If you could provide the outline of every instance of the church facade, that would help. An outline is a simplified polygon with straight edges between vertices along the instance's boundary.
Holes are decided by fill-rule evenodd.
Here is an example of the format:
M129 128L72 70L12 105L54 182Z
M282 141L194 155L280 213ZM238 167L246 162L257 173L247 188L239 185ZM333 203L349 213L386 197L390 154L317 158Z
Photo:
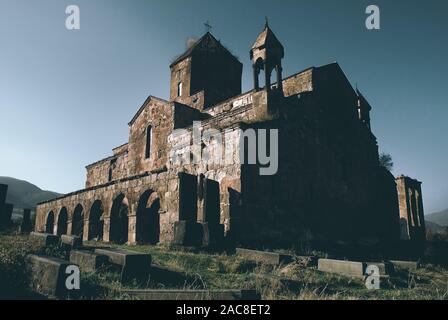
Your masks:
M150 95L129 123L129 142L114 149L111 156L87 166L86 188L37 205L36 231L49 233L78 235L87 240L135 244L140 243L168 243L191 246L210 246L228 243L255 247L294 246L303 241L395 241L415 232L403 227L404 219L410 216L398 207L407 201L400 201L396 181L390 172L380 165L377 141L371 129L370 118L371 107L362 94L353 88L337 63L310 68L285 78L282 73L283 46L267 24L250 50L253 72L253 90L241 93L242 65L209 31L171 64L170 99L164 100ZM248 132L268 132L277 131L278 161L275 174L260 175L266 163L245 161L246 154L239 151L250 149ZM215 162L188 161L195 147L232 161ZM221 149L210 135L194 145L194 130L201 133L210 132L221 133L227 148ZM260 135L256 135L256 148L260 148ZM267 145L275 143L265 138ZM424 221L420 225L424 231Z

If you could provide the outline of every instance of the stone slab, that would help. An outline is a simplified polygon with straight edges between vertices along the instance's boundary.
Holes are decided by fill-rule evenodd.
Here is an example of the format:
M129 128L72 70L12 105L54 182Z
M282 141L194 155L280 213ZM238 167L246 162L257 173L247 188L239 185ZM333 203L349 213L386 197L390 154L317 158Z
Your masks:
M364 277L365 270L366 268L366 264L361 262L348 261L328 259L318 259L318 270L323 272L334 273L355 277Z
M197 247L202 245L203 238L203 234L202 225L196 222L181 220L183 221L178 221L174 222L174 237L173 244L181 246L190 246Z
M121 271L121 282L124 283L134 280L142 281L147 282L150 278L151 255L149 254L134 252L122 249L114 249L95 249L95 253L106 256L108 258L108 262L114 265L119 267Z
M169 300L173 301L190 300L260 300L259 294L254 290L123 290L122 293L128 295L131 299L146 300Z
M65 246L67 246L74 249L77 248L79 248L83 246L83 242L81 237L76 236L72 235L61 235L61 244Z
M391 263L396 267L407 269L416 269L420 268L420 263L416 261L407 261L391 260L390 263Z
M236 248L236 254L248 260L266 263L267 264L277 265L282 264L286 264L292 261L292 256L288 255L271 252L260 251L241 248Z
M107 249L98 248L94 250L96 254L107 256L110 263L122 266L137 265L145 265L149 267L151 264L151 255L149 254L130 251L129 250L109 248Z
M60 241L60 239L58 236L50 234L45 233L31 232L30 237L33 239L38 241L40 245L40 246L45 247L53 245L58 245Z
M0 185L0 210L4 203L5 203L7 194L8 186L9 185L1 184Z
M71 250L70 255L70 262L79 265L81 271L88 272L95 272L106 266L108 262L108 257L86 250Z
M366 262L366 268L370 265L374 265L378 267L381 276L385 276L393 274L395 271L394 265L392 263L388 262ZM366 273L365 270L364 273Z
M69 275L66 272L67 267L74 265L68 261L46 256L30 255L27 258L27 267L29 268L30 278L30 287L33 291L52 297L66 297L69 292L66 287L65 281Z

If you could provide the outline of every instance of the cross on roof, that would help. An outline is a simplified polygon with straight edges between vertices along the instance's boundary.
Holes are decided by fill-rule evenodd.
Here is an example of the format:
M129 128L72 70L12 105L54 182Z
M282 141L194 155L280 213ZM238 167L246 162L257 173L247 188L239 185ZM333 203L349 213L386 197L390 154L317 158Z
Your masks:
M206 31L206 32L210 32L212 28L212 26L211 26L209 21L207 20L204 24Z

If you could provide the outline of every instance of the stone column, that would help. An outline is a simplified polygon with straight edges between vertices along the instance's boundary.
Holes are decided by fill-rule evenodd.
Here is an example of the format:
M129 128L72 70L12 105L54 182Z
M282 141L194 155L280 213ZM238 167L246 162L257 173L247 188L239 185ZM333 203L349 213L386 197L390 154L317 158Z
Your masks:
M270 78L271 72L272 71L267 63L266 62L264 66L265 72L265 80L266 90L269 91L271 86L271 82Z
M73 224L72 220L68 220L67 225L67 235L72 235L72 230Z
M103 241L106 242L110 242L110 217L106 217L104 218L103 233Z
M137 244L137 240L136 229L137 218L136 214L134 214L128 216L128 245L135 245Z
M283 91L282 76L282 67L281 65L277 65L276 67L277 81L277 87L279 91Z
M89 239L89 221L87 218L85 221L84 219L83 230L83 241L88 241Z
M254 87L255 91L259 91L259 71L257 65L255 65L257 64L253 65L253 73Z

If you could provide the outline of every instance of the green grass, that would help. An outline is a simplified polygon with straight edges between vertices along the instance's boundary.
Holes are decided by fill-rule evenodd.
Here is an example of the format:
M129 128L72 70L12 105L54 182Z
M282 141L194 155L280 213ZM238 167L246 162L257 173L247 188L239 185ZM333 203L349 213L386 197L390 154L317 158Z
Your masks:
M319 272L315 267L311 267L298 260L287 265L274 266L248 261L237 256L222 254L210 254L203 252L196 253L164 246L114 246L138 252L151 253L153 263L170 268L184 274L187 280L176 285L166 286L152 282L144 284L132 284L121 285L118 274L106 269L98 273L82 274L80 299L128 299L129 297L121 293L121 289L146 288L180 288L213 289L256 289L264 299L286 299L290 300L305 299L335 300L344 299L393 299L397 300L420 299L448 299L448 269L428 265L421 269L410 271L399 268L391 278L382 281L380 290L367 290L362 280L338 275ZM58 248L39 249L27 236L13 235L0 235L0 291L7 293L0 296L11 297L12 292L16 298L27 298L31 294L26 289L27 276L24 271L24 257L30 253L38 253L61 257L66 257L67 253ZM98 243L88 243L87 245L98 245Z

